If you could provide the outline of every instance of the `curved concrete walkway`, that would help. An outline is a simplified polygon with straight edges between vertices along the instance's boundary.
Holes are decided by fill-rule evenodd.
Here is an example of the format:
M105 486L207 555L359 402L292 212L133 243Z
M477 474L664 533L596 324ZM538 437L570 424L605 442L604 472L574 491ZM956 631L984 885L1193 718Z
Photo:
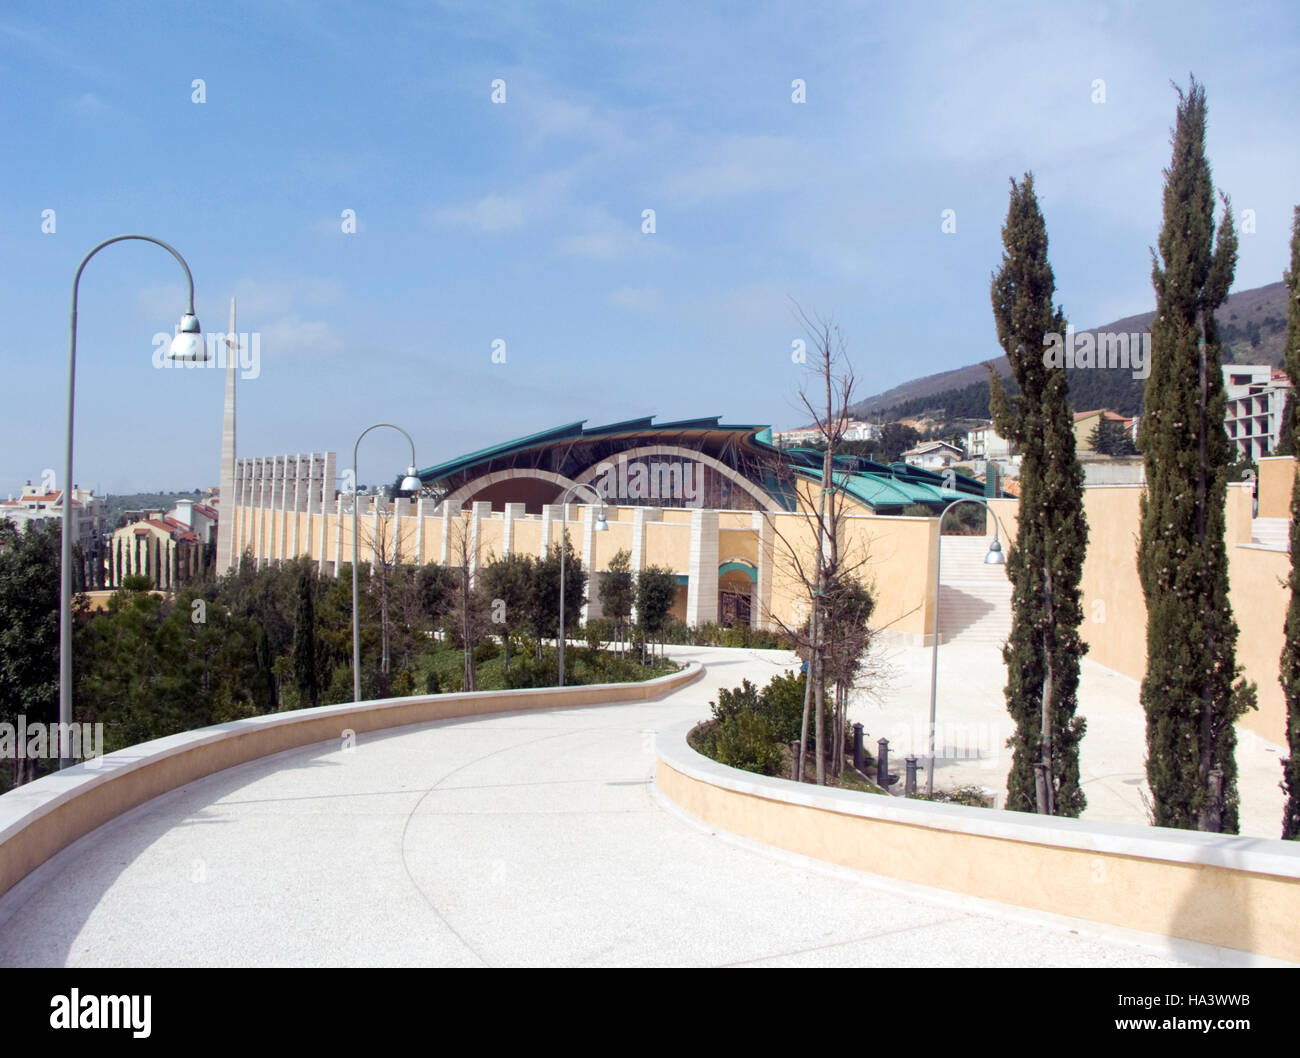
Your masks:
M680 649L674 654L706 662L703 680L655 702L439 722L361 738L352 750L322 743L230 769L152 800L79 840L0 898L0 966L654 965L850 965L917 966L1176 965L1200 961L1200 953L1161 942L1142 944L1082 924L1012 912L813 863L712 833L657 798L653 784L653 730L705 714L717 687L764 680L792 662L788 652Z

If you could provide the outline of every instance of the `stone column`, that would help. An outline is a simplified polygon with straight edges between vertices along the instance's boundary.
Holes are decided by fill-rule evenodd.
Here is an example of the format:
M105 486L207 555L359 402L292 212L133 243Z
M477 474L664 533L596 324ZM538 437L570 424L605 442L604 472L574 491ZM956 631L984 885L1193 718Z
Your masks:
M630 568L633 573L638 573L648 565L646 558L646 527L648 523L662 521L662 512L660 508L642 507L634 507L633 512L633 537L630 560ZM634 601L631 619L634 623L638 618L636 606Z
M414 561L417 566L424 564L424 534L425 498L421 496L415 500L416 531L415 538L415 556Z
M541 509L541 523L540 556L545 557L553 543L558 543L561 538L560 531L555 524L563 518L563 509L561 505L551 504L544 504Z
M343 527L343 496L341 492L336 496L334 513L335 521L334 575L337 579L340 574ZM352 499L355 503L355 494Z
M452 556L452 525L453 519L458 519L462 508L459 503L450 503L444 500L439 506L442 519L440 553L439 564L447 566Z
M480 528L481 520L491 516L493 506L487 501L476 501L471 504L471 533L469 563L469 574L472 585L476 580L480 563Z
M686 618L687 625L696 626L717 621L718 607L719 517L717 510L694 509L692 513L689 575Z
M754 512L752 518L753 527L757 537L757 581L754 586L751 601L751 627L758 629L772 628L770 613L772 586L775 535L771 515L765 512Z
M514 545L514 524L516 520L524 518L526 514L526 504L516 502L504 504L504 513L502 555L507 558L513 551Z
M587 600L581 608L581 618L584 623L592 618L603 616L603 610L598 594L599 574L595 567L594 559L595 545L595 529L597 508L591 505L584 507L581 558L584 570L588 573Z

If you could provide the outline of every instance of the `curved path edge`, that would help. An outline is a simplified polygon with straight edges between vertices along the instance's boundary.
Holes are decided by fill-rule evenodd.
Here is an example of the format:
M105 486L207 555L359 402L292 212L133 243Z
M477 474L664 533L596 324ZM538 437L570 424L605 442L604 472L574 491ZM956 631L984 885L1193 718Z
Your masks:
M180 733L110 753L40 778L0 796L0 896L44 862L89 832L136 806L197 779L265 756L358 733L449 719L533 710L560 709L651 700L680 689L703 675L703 666L693 661L681 671L644 682L443 694L374 700L268 714Z
M662 794L693 817L735 835L796 854L880 876L1032 910L1294 962L1300 961L1300 845L1285 841L1011 813L797 784L724 766L697 753L687 742L690 721L658 733L656 783Z

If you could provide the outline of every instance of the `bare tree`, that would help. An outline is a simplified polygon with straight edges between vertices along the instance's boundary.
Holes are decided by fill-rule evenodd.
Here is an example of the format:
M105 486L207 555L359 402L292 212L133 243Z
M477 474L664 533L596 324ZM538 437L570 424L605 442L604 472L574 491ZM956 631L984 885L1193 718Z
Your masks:
M798 779L803 780L810 711L813 715L816 782L826 782L827 734L834 742L833 772L838 775L842 760L844 716L850 688L858 668L845 659L850 651L867 648L871 640L860 631L852 635L842 626L853 621L863 628L861 597L868 596L862 576L869 557L862 542L846 543L844 519L851 501L835 479L835 454L846 433L855 380L838 327L833 322L810 316L796 305L795 314L807 333L810 346L810 383L798 396L825 444L820 475L811 472L801 474L785 460L776 468L781 487L795 499L804 538L783 532L774 516L767 516L785 571L801 585L810 606L807 621L786 622L771 612L769 617L808 661L798 767ZM824 730L827 676L835 681L835 716L830 733ZM815 545L808 547L807 535L815 536ZM859 600L852 606L846 605L849 597Z
M462 687L465 692L478 689L474 648L492 631L490 603L475 576L477 562L471 525L466 519L458 515L445 515L450 518L448 537L448 556L454 580L454 587L447 625L461 645L464 655Z

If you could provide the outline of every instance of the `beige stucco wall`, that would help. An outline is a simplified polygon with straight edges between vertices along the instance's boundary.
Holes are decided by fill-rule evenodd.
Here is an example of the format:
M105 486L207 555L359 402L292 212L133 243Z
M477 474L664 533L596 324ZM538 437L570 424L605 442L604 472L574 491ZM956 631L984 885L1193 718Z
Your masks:
M1300 877L1155 857L1165 850L1149 839L1150 857L1105 850L1107 834L1099 833L1094 848L1069 847L1044 838L1019 840L978 832L978 821L961 830L938 828L919 810L914 820L874 818L732 789L674 767L661 756L656 769L656 785L671 800L708 825L788 851L894 879L1036 910L1289 960L1300 960ZM900 818L906 810L895 798L880 799ZM1143 844L1137 837L1113 845L1141 851ZM1010 813L963 809L1003 819ZM958 806L924 805L924 809L952 809ZM1070 819L1082 833L1090 826Z
M1258 460L1259 482L1259 503L1258 516L1269 518L1289 518L1292 486L1295 478L1295 458L1288 456L1283 457L1265 457Z

